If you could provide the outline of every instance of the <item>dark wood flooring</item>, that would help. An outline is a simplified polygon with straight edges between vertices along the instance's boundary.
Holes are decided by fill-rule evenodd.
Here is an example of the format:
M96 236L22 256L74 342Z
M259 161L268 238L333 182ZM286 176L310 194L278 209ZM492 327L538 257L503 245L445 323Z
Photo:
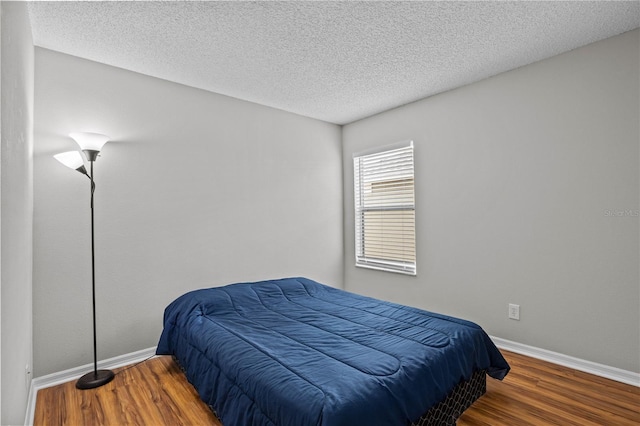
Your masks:
M594 425L640 425L640 388L620 383L521 355L502 351L513 369L502 382L487 378L487 394L473 404L458 421L458 426L486 426L567 425L585 426ZM128 369L122 368L111 383L93 390L76 390L74 381L38 391L34 421L34 426L143 425L182 425L223 426L202 401L171 357L161 355Z

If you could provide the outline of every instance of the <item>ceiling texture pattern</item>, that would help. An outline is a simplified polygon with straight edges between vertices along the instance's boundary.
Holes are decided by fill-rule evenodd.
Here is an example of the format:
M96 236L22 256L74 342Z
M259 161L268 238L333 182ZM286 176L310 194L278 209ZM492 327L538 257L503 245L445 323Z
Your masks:
M173 2L32 2L29 7L35 45L125 69L338 124L344 124L516 68L640 27L640 1L446 2L431 1L327 2L320 1L264 2L177 1Z

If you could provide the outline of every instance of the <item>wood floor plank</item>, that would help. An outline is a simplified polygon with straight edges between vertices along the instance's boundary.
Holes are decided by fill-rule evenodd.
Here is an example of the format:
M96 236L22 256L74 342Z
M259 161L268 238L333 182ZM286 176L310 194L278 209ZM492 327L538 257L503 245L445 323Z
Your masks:
M502 383L489 378L487 384L487 393L465 412L458 422L459 426L475 425L476 418L481 418L491 412L496 416L490 424L498 426L503 425L525 424L542 425L576 425L580 426L595 425L640 425L640 388L620 383L521 355L502 351L513 369Z
M112 382L97 389L77 390L74 381L38 391L33 425L63 426L98 425L111 426L136 425L201 425L222 426L209 408L201 402L194 388L190 385L177 365L171 358L165 356L152 359L133 367L116 370L116 377Z
M487 393L478 400L458 419L458 426L544 426L548 425L579 426L602 425L631 426L640 424L640 388L628 385L513 353L502 351L513 369L502 382L487 378ZM202 401L172 358L161 355L130 368L117 370L115 380L101 388L90 390L75 390L75 381L38 391L34 422L34 426L66 426L89 425L103 426L144 425L184 425L223 426Z

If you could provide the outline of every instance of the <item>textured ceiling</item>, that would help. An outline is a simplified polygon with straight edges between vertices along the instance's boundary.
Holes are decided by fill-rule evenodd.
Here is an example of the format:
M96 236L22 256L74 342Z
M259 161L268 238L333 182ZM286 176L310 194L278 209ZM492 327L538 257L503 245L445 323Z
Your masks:
M168 80L334 123L343 124L555 55L636 28L640 26L640 2L567 2L422 2L33 2L29 6L35 45Z

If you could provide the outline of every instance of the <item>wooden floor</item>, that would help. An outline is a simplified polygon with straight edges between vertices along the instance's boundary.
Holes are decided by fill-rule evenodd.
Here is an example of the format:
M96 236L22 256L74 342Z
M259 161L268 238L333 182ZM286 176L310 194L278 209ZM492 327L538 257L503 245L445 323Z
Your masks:
M623 384L502 350L512 369L503 382L487 378L487 393L465 412L458 422L458 426L486 425L490 426L563 425L614 425L619 426L640 424L640 388ZM95 390L77 390L72 382L41 390L37 393L34 426L57 425L83 426L94 425L201 425L222 426L206 405L199 400L196 392L170 357L165 356L154 358L129 369L119 369L113 382Z

